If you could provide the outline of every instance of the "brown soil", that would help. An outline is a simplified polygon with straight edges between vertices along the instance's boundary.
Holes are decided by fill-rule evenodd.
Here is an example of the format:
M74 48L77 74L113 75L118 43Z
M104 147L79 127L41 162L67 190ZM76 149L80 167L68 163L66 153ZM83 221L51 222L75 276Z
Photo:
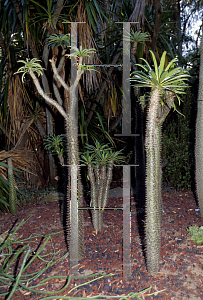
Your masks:
M90 275L97 272L102 272L105 274L113 273L114 275L97 280L89 284L75 289L69 293L72 288L81 283L94 278L82 279L77 280L72 279L70 285L62 292L59 295L78 297L94 296L100 294L112 296L119 295L126 295L131 292L139 292L151 286L151 290L139 295L141 299L164 299L162 300L191 299L199 300L203 299L203 246L199 246L192 242L188 236L186 228L195 224L201 227L202 221L192 192L176 192L173 194L165 193L163 196L163 206L164 212L161 226L162 230L160 257L160 267L157 276L152 277L148 275L146 268L143 249L141 241L143 239L138 230L138 223L143 223L140 218L141 214L139 214L139 221L135 206L132 206L131 226L131 253L132 257L131 266L131 280L127 282L122 279L122 210L106 210L104 214L104 228L102 233L96 235L90 221L90 217L88 211L84 210L84 230L85 258L79 262L78 268L80 275ZM18 230L18 236L22 234L22 238L27 238L33 233L43 235L60 231L62 230L60 219L59 203L56 201L51 203L41 204L36 203L23 206L19 211L17 216L0 213L0 233L10 230L16 221L14 228L19 224L22 219L26 220L30 217L28 221ZM69 274L69 266L68 255L62 261L51 267L35 281L37 282L47 277L59 275L64 277L52 279L40 290L56 291L63 287ZM56 252L60 250L60 255L56 253L56 259L67 252L63 233L52 236L52 241ZM12 299L16 300L33 299L44 299L47 294L37 294L20 290L13 295ZM26 271L29 272L39 271L45 264L37 258ZM108 205L112 207L121 207L122 203L122 198L111 198ZM53 252L50 241L48 243L41 254ZM42 237L35 237L36 245L36 249ZM0 288L0 295L6 291L6 286ZM164 291L155 295L150 294L164 289ZM12 268L9 274L14 274ZM2 295L0 299L6 299ZM51 299L61 299L56 297Z

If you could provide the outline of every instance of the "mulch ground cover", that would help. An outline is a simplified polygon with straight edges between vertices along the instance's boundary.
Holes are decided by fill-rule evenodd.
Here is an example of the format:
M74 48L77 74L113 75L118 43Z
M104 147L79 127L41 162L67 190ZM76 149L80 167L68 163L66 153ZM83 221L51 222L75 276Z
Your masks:
M98 234L93 229L89 212L84 209L84 234L85 256L78 264L79 275L91 275L98 272L105 274L115 274L108 277L104 277L77 288L77 286L95 278L95 276L85 279L72 279L68 287L57 296L88 297L98 295L108 295L109 297L119 295L125 296L132 292L139 292L140 299L161 299L165 300L178 299L192 299L199 300L203 299L203 246L194 243L187 234L187 228L192 225L202 226L203 224L193 193L189 191L172 193L167 192L162 195L163 205L163 216L161 226L161 236L160 265L158 275L153 277L148 275L145 262L145 251L143 244L145 240L141 228L144 224L143 213L136 211L136 205L131 205L131 278L126 282L122 276L122 210L105 210L104 215L104 227L102 232ZM37 199L35 203L25 205L19 209L16 216L0 213L0 233L10 230L15 223L14 229L22 220L30 219L18 229L18 236L22 235L22 238L27 238L34 233L42 235L62 231L60 219L60 206L58 200L51 203L38 204ZM51 280L44 286L38 289L42 291L47 291L53 292L62 288L67 281L70 271L68 256L65 256L60 262L49 268L37 279L36 283L44 278L57 275L62 277ZM60 250L56 258L67 253L63 232L52 236L52 245L50 240L46 245L41 254L53 252L53 246L56 252ZM12 300L44 299L47 295L20 290L12 296ZM38 271L43 268L44 264L40 259L36 259L26 271L27 273ZM108 207L122 207L122 198L109 198ZM6 299L1 295L8 287L2 286L0 290L0 299ZM35 242L40 243L42 237L35 237ZM140 292L149 287L152 288L144 293ZM12 275L15 270L9 270ZM14 272L18 273L18 267ZM51 299L61 299L56 297Z

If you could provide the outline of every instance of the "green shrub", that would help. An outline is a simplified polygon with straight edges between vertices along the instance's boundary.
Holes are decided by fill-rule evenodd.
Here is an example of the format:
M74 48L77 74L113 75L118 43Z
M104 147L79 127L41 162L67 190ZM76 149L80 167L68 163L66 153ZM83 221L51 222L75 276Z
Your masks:
M170 112L163 127L162 150L162 160L166 161L167 163L163 170L163 181L177 190L181 189L184 190L190 190L192 182L192 171L194 164L194 156L193 147L191 139L191 133L190 122L191 112L190 114L191 103L193 100L193 96L189 90L186 95L182 97L184 102L181 104L180 111L185 117L173 111Z
M188 229L187 227L188 235L191 236L192 241L193 241L198 244L203 244L203 226L199 227L196 225L192 225L194 226L190 226Z

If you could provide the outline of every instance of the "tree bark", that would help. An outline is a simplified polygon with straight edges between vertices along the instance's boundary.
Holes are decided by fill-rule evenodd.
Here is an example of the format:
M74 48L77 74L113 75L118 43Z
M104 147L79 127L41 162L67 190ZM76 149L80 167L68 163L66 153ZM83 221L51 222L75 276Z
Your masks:
M152 39L151 48L153 52L155 52L158 36L161 24L161 8L160 1L158 0L154 0L154 5L156 13L155 22L154 30Z
M159 203L158 198L159 175L156 173L161 170L158 171L157 167L160 149L158 148L160 143L160 136L159 129L157 125L157 118L160 102L160 91L161 90L157 89L152 92L147 116L146 139L146 174L147 172L146 181L146 229L146 247L147 267L149 275L153 276L157 274L159 266L160 240L160 216L158 206Z
M203 183L202 185L203 179L203 150L202 152L203 146L203 121L202 123L203 117L203 38L201 39L200 50L200 63L199 82L198 99L197 104L197 108L196 129L196 133L195 154L195 172L196 188L196 192L198 200L201 216L202 218L203 216Z

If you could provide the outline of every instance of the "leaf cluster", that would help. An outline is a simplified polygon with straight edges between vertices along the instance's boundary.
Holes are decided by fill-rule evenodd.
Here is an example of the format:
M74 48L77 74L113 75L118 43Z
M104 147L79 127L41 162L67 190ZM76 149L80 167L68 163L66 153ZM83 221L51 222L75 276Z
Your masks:
M146 65L137 64L137 66L144 70L146 72L138 71L132 72L132 76L130 80L136 83L132 86L141 87L148 87L152 89L152 90L159 89L161 93L165 95L169 99L165 92L166 90L174 93L177 97L180 105L181 100L179 96L181 94L185 94L184 89L189 86L185 83L187 82L190 76L188 72L179 67L176 67L176 63L177 59L176 58L170 61L168 65L165 68L166 58L166 50L162 55L159 67L154 53L150 49L150 53L153 61L154 66L153 70L146 60L142 58Z
M37 62L41 62L41 61L35 58L34 58L30 60L27 58L26 57L26 61L22 60L19 60L18 63L22 63L25 65L21 67L20 67L16 73L13 74L16 74L23 73L22 77L22 81L24 80L25 74L30 73L30 69L31 70L35 73L37 73L38 77L42 75L43 74L43 70L42 66Z
M164 181L166 181L169 186L173 186L176 190L180 189L187 190L191 190L191 180L192 182L191 173L191 165L190 161L189 148L190 144L187 138L185 141L180 141L179 137L176 134L174 130L169 137L165 132L163 135L163 144L162 148L163 148L162 154L164 154L164 157L167 157L167 164L163 170L163 177Z
M50 47L53 49L54 46L59 47L59 46L66 47L70 47L70 34L53 34L47 38L49 46Z
M43 27L49 26L52 25L56 30L55 18L58 17L58 20L65 22L68 22L68 19L66 14L62 14L56 15L54 13L56 5L56 1L48 0L46 1L46 5L45 3L41 3L41 4L36 1L32 0L30 0L34 5L35 9L33 12L32 16L33 16L30 21L31 21L34 23L44 21L43 23Z
M190 128L191 112L193 96L189 89L187 94L183 96L183 102L180 108L181 114L175 114L171 111L167 117L163 125L162 152L162 159L167 161L167 165L163 169L163 179L167 184L175 189L190 190L193 183L193 176L192 176L194 165L194 153L192 137L193 137L192 129ZM181 115L183 114L185 118Z
M197 225L192 225L194 226L189 226L191 227L187 228L188 234L195 243L199 244L203 244L203 226L198 227Z
M91 164L92 166L103 165L111 165L115 163L118 163L125 162L126 158L125 156L121 155L121 153L123 149L114 152L112 147L111 147L107 144L101 144L97 141L96 140L95 145L95 146L87 144L85 144L85 148L88 150L84 153L80 153L81 155L81 162L87 165L87 164Z
M104 7L99 3L100 2L96 0L93 0L89 1L84 1L84 2L89 23L95 33L96 33L97 29L98 20L99 21L105 20L108 24L109 22L109 21L105 13L104 12Z
M49 150L51 150L52 154L55 155L63 155L64 153L64 143L65 139L64 135L54 135L56 134L45 137L43 142L44 146Z
M133 42L142 43L149 40L149 34L147 32L143 33L140 31L134 31L131 27L130 34L130 42L133 43ZM125 41L125 36L124 39Z

